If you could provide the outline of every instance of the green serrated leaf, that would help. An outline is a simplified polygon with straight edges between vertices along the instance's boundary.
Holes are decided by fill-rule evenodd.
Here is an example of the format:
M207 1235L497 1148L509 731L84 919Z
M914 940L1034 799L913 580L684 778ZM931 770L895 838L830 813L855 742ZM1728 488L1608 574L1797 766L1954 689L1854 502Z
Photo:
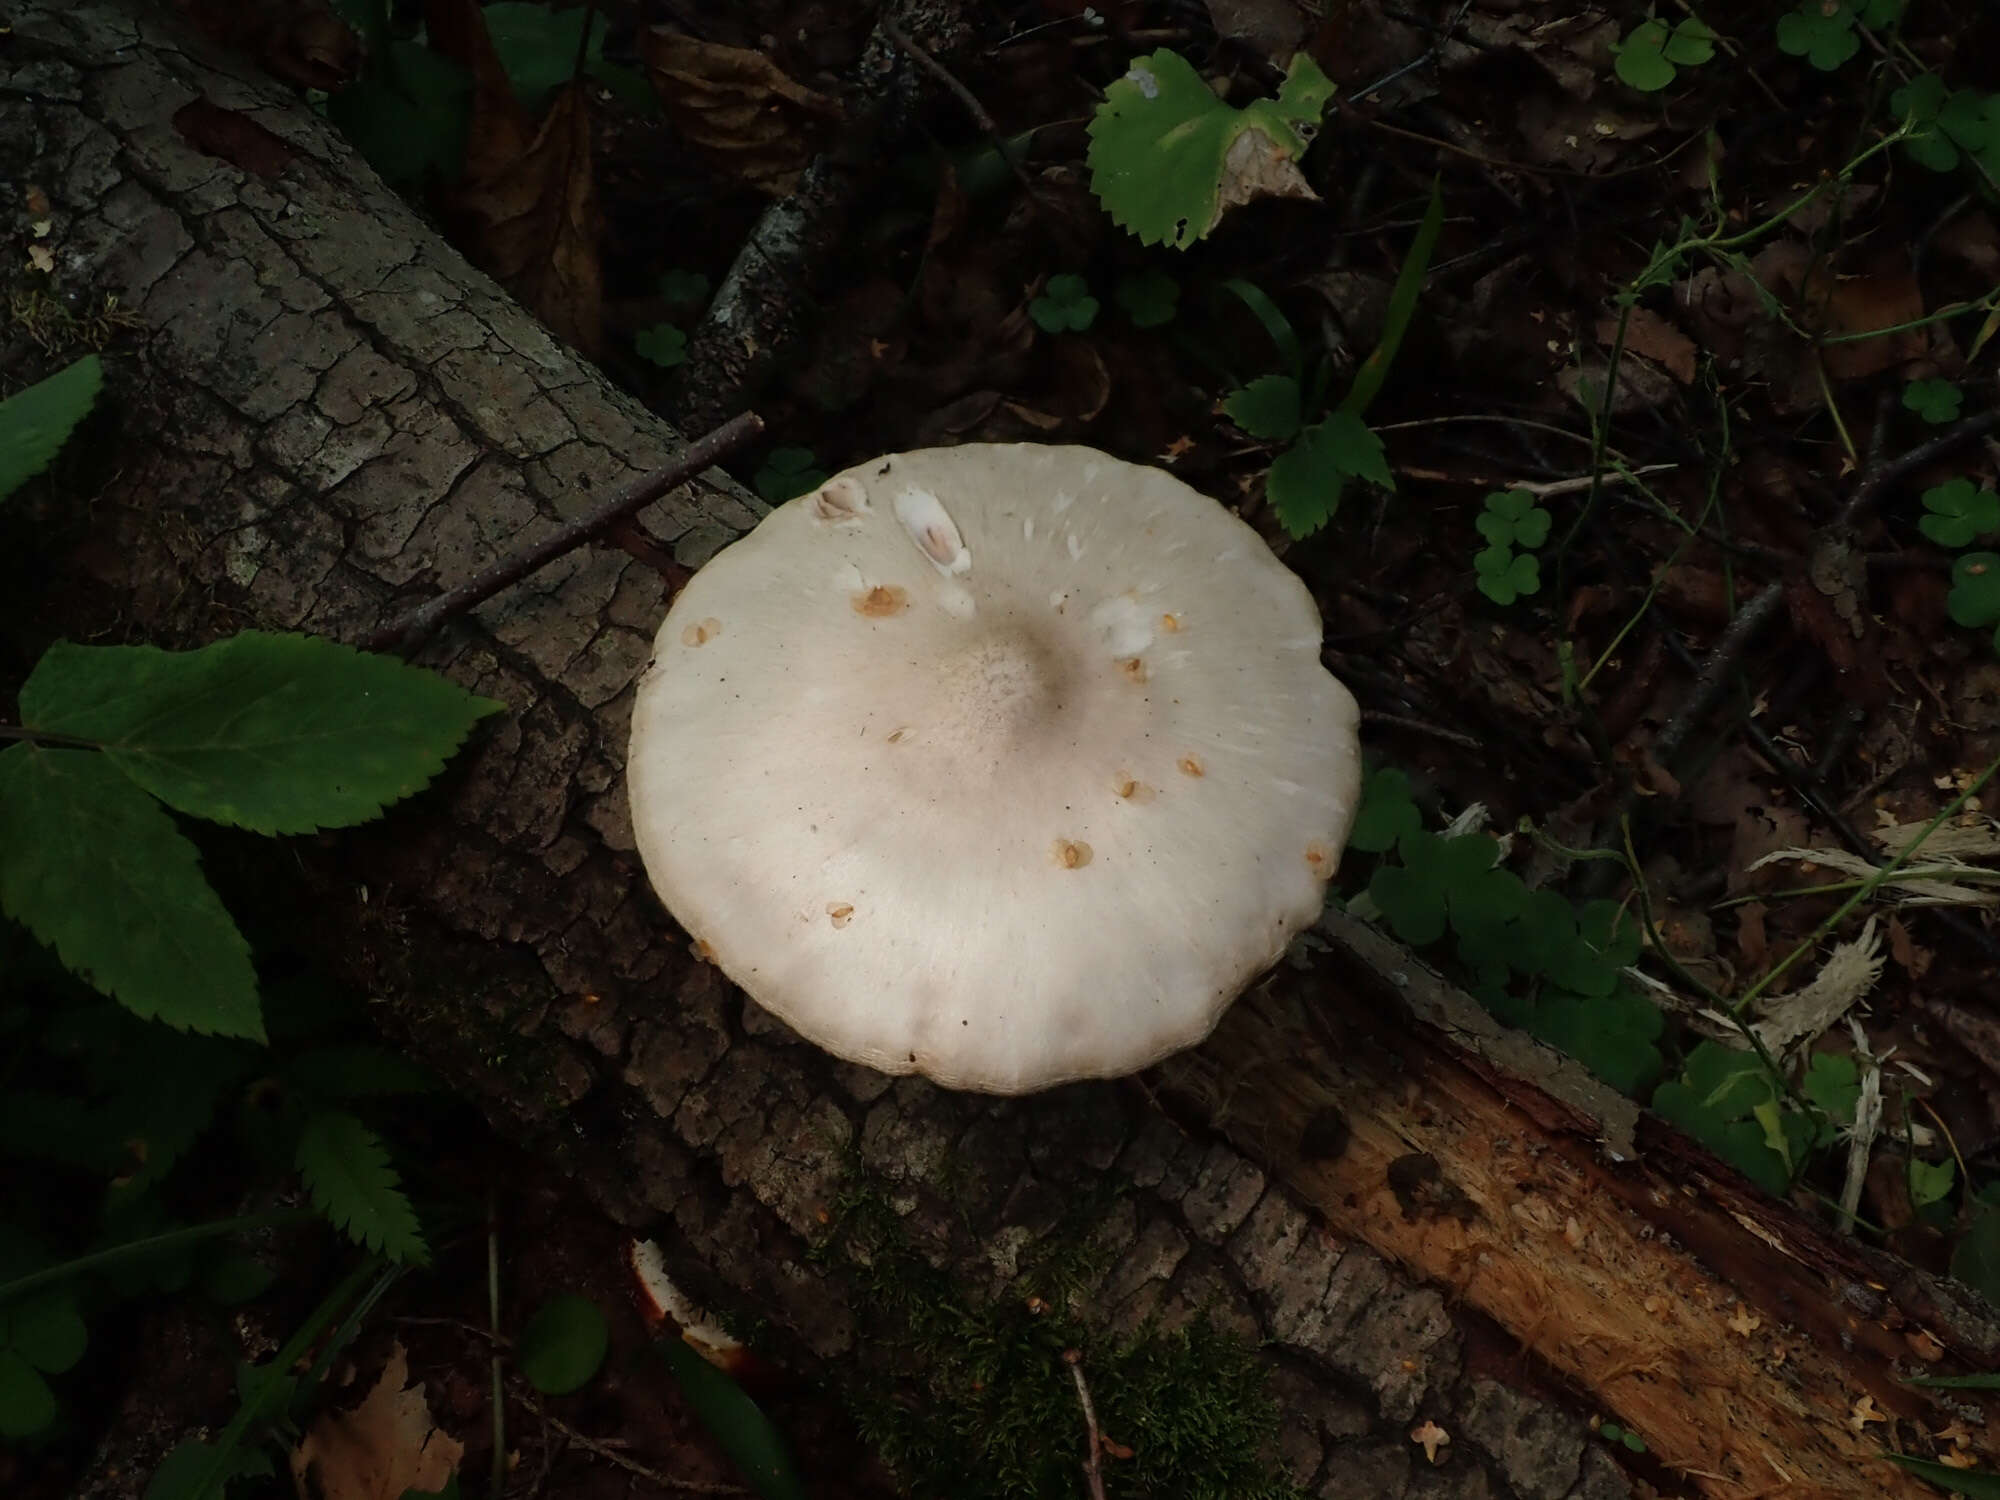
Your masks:
M21 715L29 728L98 742L109 762L168 804L186 813L262 833L302 833L363 822L429 783L479 719L502 708L424 670L317 637L246 631L195 651L171 652L148 646L88 647L60 641L44 655L21 692Z
M1295 55L1278 97L1236 109L1218 98L1184 57L1164 49L1134 61L1125 75L1111 84L1089 125L1092 189L1113 220L1148 244L1164 243L1180 250L1211 233L1228 207L1263 195L1312 196L1296 166L1335 87L1306 53Z
M46 469L95 402L102 386L102 365L97 356L91 354L0 402L0 502L6 499L28 479Z
M1267 442L1287 442L1300 433L1302 422L1302 396L1298 383L1288 375L1268 374L1225 396L1221 404L1222 412L1249 436Z
M48 749L22 743L0 752L0 907L56 952L67 966L135 1014L183 1030L263 1040L255 978L247 945L201 872L198 853L157 803L99 752Z
M678 1338L662 1338L653 1346L666 1362L705 1428L712 1434L762 1500L806 1500L807 1492L779 1431L741 1387Z
M548 1298L524 1326L517 1345L517 1357L523 1378L543 1394L564 1395L580 1389L598 1373L608 1348L609 1334L606 1316L593 1300L574 1292L562 1292Z
M414 1213L379 1137L358 1119L342 1111L325 1110L307 1119L296 1151L296 1163L316 1207L338 1228L369 1249L402 1263L426 1263L430 1257Z
M10 1350L0 1348L0 1439L17 1440L31 1437L49 1427L55 1420L58 1410L56 1398L45 1379L22 1358Z

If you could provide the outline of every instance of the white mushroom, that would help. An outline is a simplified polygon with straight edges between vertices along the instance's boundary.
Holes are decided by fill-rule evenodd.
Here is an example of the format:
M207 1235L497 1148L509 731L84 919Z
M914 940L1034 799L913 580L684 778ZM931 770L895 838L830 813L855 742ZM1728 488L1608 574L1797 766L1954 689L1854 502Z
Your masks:
M755 999L823 1049L890 1073L918 1072L948 1086L1008 1094L1135 1071L1206 1037L1230 1001L1319 913L1359 796L1355 701L1320 663L1321 621L1308 591L1245 524L1172 476L1078 447L969 445L878 458L781 507L687 583L669 612L635 705L628 777L637 844L656 890L703 951Z

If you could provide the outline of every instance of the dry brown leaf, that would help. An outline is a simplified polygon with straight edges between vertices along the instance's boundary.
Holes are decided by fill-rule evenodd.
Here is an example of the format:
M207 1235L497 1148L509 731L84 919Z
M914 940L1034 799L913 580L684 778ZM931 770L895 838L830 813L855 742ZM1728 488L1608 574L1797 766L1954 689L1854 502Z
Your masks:
M1911 323L1925 316L1922 293L1913 274L1906 268L1884 273L1838 278L1825 291L1825 331L1830 335L1848 335ZM1903 328L1894 333L1822 346L1827 373L1837 380L1859 379L1886 371L1923 355L1927 345L1923 328Z
M395 1343L379 1381L359 1406L349 1413L328 1412L316 1419L291 1457L291 1468L300 1496L312 1495L311 1480L323 1500L399 1500L406 1489L440 1491L451 1478L464 1454L463 1445L438 1428L430 1413L422 1384L408 1386L407 1351Z
M1657 362L1682 385L1691 384L1695 374L1696 347L1688 336L1659 314L1644 308L1634 308L1627 319L1624 345L1626 350L1643 355ZM1617 337L1617 319L1603 318L1597 324L1596 335L1600 344L1609 348Z
M820 127L842 114L837 102L795 82L761 52L701 41L659 26L641 32L642 52L649 77L665 113L685 140L718 169L778 198L792 192L801 171L816 150Z
M538 125L518 102L474 0L427 0L426 21L434 47L468 67L475 84L463 174L445 197L457 245L559 336L593 358L602 352L601 218L591 157L591 129L586 89L578 82L557 91Z

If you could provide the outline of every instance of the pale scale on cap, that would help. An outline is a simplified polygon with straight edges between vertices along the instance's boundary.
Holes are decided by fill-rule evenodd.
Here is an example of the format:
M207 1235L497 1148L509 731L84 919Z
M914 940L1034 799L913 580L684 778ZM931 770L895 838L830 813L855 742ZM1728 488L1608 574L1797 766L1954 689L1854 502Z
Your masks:
M628 775L637 844L656 890L704 951L755 999L827 1051L891 1073L919 1072L947 1086L1010 1093L1133 1072L1205 1037L1228 1004L1319 912L1359 796L1356 704L1320 663L1321 622L1309 592L1248 526L1173 476L1079 447L970 445L874 459L781 507L700 571L673 602L635 706Z

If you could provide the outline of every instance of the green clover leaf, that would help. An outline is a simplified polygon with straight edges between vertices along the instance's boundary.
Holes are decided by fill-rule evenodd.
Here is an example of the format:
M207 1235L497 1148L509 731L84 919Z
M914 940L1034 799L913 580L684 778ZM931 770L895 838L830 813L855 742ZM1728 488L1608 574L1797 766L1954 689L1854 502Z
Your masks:
M1531 548L1540 546L1547 540L1551 525L1549 513L1537 504L1529 492L1520 490L1489 493L1485 498L1484 510L1475 523L1482 536L1494 547L1517 546Z
M687 337L684 332L670 323L663 322L638 331L634 338L635 353L661 368L672 368L683 364L687 357Z
M773 504L779 504L815 490L827 480L829 474L816 466L814 452L806 447L782 446L772 450L754 476L753 487L760 497Z
M1680 68L1708 62L1714 55L1715 33L1701 21L1690 16L1671 28L1664 20L1648 19L1635 28L1616 49L1615 72L1622 82L1642 92L1659 92L1673 83Z
M1947 599L1947 610L1951 618L1962 626L1981 628L2000 623L2000 554L1988 552L1962 554L1953 566L1952 587ZM1996 648L2000 650L2000 637L1996 637Z
M1961 477L1925 491L1921 498L1928 513L1919 520L1919 528L1926 537L1941 546L1955 548L1969 546L1977 537L2000 529L2000 496L1990 489L1975 486L1971 480Z
M1862 44L1855 34L1856 17L1852 5L1845 0L1828 6L1821 0L1805 0L1797 9L1780 18L1776 27L1776 36L1780 49L1789 55L1802 56L1818 71L1834 71L1855 55Z
M1052 334L1067 331L1081 332L1087 330L1095 320L1100 304L1089 292L1086 280L1080 274L1052 275L1048 280L1043 294L1032 301L1029 309L1031 318L1044 331Z
M1406 773L1390 766L1373 772L1365 780L1359 807L1349 835L1348 846L1363 853L1381 853L1395 847L1402 838L1420 831L1420 816L1414 802L1411 783Z
M1480 591L1497 604L1505 606L1538 592L1541 583L1538 560L1530 553L1517 554L1505 546L1494 546L1475 554L1476 584Z
M1910 382L1905 388L1902 399L1903 406L1921 417L1927 424L1938 425L1956 420L1960 414L1964 393L1955 383L1940 379L1921 379Z

